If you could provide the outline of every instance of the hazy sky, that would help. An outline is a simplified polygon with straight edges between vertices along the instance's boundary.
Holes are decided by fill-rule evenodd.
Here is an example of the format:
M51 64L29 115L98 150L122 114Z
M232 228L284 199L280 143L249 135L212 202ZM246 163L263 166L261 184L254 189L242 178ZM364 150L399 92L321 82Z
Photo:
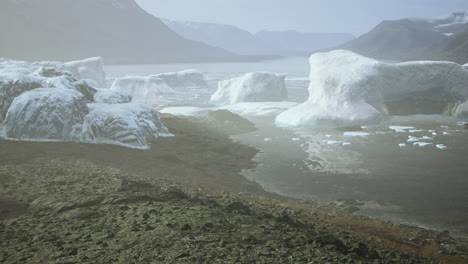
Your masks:
M136 0L140 5L149 12L160 17L178 20L221 23L234 25L253 32L263 29L273 29L277 30L292 29L303 31L326 32L347 32L359 35L368 31L382 20L412 17L433 17L468 10L468 0Z

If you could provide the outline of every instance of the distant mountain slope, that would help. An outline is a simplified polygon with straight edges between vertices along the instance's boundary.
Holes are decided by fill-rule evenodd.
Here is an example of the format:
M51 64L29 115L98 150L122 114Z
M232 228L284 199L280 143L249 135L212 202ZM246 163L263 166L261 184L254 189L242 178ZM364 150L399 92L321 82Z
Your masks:
M257 55L270 54L271 48L262 41L249 32L241 29L234 26L221 24L192 22L175 21L164 19L162 21L174 31L185 38L205 43L212 46L223 48L234 53L252 55Z
M264 42L269 44L275 53L284 54L300 54L307 53L308 56L310 52L322 49L333 47L354 39L356 38L352 34L342 33L324 33L302 32L291 30L287 31L261 31L255 34L255 36Z
M255 34L249 32L230 25L210 23L188 22L167 20L163 20L170 28L182 36L189 39L202 42L214 46L219 47L238 54L259 55L270 55L274 54L281 55L301 55L305 53L308 55L315 50L333 47L355 38L353 35L344 33L312 33L292 31L261 31Z
M238 60L238 56L219 48L215 48L202 43L196 42L183 38L172 31L157 18L147 13L136 4L134 0L0 0L0 57L4 57L22 60L58 60L65 61L96 56L102 56L106 63L163 63Z
M432 19L406 19L382 22L368 33L363 35L356 39L335 48L349 50L365 56L377 59L402 61L418 59L426 59L449 60L459 62L468 62L464 57L468 57L468 50L465 41L468 37L463 35L468 34L468 12L462 12Z

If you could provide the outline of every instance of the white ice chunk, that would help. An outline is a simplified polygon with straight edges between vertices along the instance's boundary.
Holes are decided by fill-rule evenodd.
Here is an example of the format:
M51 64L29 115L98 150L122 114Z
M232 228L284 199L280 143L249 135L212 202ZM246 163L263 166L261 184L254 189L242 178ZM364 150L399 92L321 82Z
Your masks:
M443 144L438 144L437 143L436 148L440 150L444 150L447 149L447 146Z
M414 127L408 126L390 126L389 129L393 130L398 133L406 133L408 129L409 130L414 129Z
M423 147L433 146L434 145L433 143L421 142L417 142L413 143L414 146Z
M302 140L299 138L292 138L291 140L294 142L299 142Z
M202 88L208 86L205 80L203 73L199 71L194 69L189 69L191 70L187 70L176 72L172 72L157 74L151 76L164 80L167 85L174 89L181 88Z
M242 76L229 79L218 83L218 89L211 97L211 103L218 105L225 105L234 104L242 102L274 102L287 100L287 92L285 84L285 75L281 75L262 72L255 72L253 73L249 73Z
M130 94L135 98L140 98L158 96L166 94L172 94L176 92L170 87L167 84L163 79L151 76L128 76L115 79L113 84L110 89L112 90L128 92Z
M404 143L400 143L399 146L400 147L402 148L408 146Z
M271 142L274 140L271 138L265 138L264 141L267 142Z
M106 76L102 60L100 57L93 57L95 58L90 58L82 60L69 62L65 63L63 69L70 71L75 79L80 80L86 80L89 84L95 88L107 88L106 80Z
M370 135L369 133L363 132L346 132L345 131L344 136L349 137L366 137Z
M339 146L343 145L344 142L343 141L329 140L325 140L321 142L326 145Z
M443 132L443 135L451 135L451 133L447 132Z

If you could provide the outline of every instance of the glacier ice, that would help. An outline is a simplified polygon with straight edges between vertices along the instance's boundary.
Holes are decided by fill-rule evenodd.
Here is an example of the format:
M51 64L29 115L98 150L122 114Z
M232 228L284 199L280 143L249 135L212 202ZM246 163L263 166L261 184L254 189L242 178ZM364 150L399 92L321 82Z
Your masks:
M95 58L90 58L82 60L68 62L63 64L63 70L66 70L72 73L73 77L78 80L87 80L88 84L96 88L107 88L106 79L106 75L104 69L104 65L102 59L99 57L93 57Z
M459 118L468 118L468 101L465 101L465 102L461 104L456 107L454 115Z
M94 95L94 102L97 103L115 104L130 103L132 100L132 96L127 92L123 91L119 91L107 89L97 89L97 91Z
M6 136L10 138L31 140L36 139L71 140L70 136L74 126L83 122L84 117L88 111L86 104L87 101L84 95L74 90L57 88L40 88L25 92L14 99L7 113L4 124L6 132Z
M443 106L460 101L465 101L468 97L468 72L456 63L420 61L401 63L386 63L364 57L349 51L338 50L330 52L313 54L310 58L311 69L310 74L309 97L307 101L280 114L275 121L278 126L345 126L378 123L393 114L418 114L422 105L433 110L437 103ZM441 107L435 111L440 114L447 109ZM418 104L413 102L423 102Z
M110 89L112 90L128 92L130 94L135 98L147 97L158 96L166 94L171 94L176 92L166 83L166 81L158 77L152 76L128 76L115 79Z
M194 88L207 87L208 85L204 78L204 74L198 70L192 69L176 72L161 73L151 76L154 77L159 78L165 81L168 86L175 89L180 88Z
M161 121L159 112L150 106L139 103L113 104L100 104L97 103L88 105L90 110L89 114L84 117L84 122L75 132L79 141L93 143L101 143L114 144L137 148L147 148L148 144L147 140L169 135L168 130Z
M226 105L244 102L275 102L287 100L288 97L285 82L285 75L281 75L263 72L246 73L245 75L218 82L218 89L211 97L210 102L216 105Z
M98 72L103 69L101 59L94 59L72 62L67 66L59 62L25 62L0 59L0 123L5 131L2 135L11 139L43 141L41 140L75 141L90 143L103 143L116 144L136 148L147 148L149 143L145 140L168 134L168 130L162 123L158 112L150 106L130 103L132 99L131 95L124 91L117 91L106 88L96 89L93 85L99 85L99 75L104 82L106 77Z

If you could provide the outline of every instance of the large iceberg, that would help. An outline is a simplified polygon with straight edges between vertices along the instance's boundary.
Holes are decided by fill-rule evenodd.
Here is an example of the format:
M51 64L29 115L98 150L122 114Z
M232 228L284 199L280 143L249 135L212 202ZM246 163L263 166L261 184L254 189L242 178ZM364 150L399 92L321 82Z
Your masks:
M261 72L255 72L253 73L249 73L242 76L233 78L219 82L217 91L211 96L211 103L218 105L226 105L244 102L274 102L286 100L288 99L287 90L285 84L285 75L281 75Z
M40 88L25 92L14 99L7 113L4 125L7 137L30 140L36 139L67 140L71 140L70 136L74 126L83 122L85 116L88 112L86 104L87 101L84 95L74 90L57 88Z
M310 75L309 98L306 102L281 113L276 120L276 124L280 126L348 126L375 123L380 121L393 114L403 115L412 114L434 114L451 113L451 107L458 102L468 99L468 71L458 64L449 62L436 62L422 61L402 63L391 63L381 62L358 55L349 51L338 50L326 53L316 53L310 57L311 70Z
M204 78L203 73L197 70L192 69L176 72L161 73L151 76L162 79L166 82L166 84L172 88L195 88L206 87L208 86Z
M0 122L5 131L5 136L11 139L28 140L45 140L76 141L90 143L106 143L122 145L135 148L148 148L148 143L146 139L168 134L167 129L162 123L158 112L150 106L130 103L132 98L127 92L107 89L97 89L89 85L95 82L88 79L76 79L77 74L64 69L70 67L58 62L25 62L0 59ZM92 71L87 72L79 69L81 78L92 78ZM80 68L80 62L74 62L70 64ZM88 61L82 65L89 65ZM92 58L91 62L97 62Z
M112 90L128 92L130 94L135 98L160 96L160 95L176 93L171 87L169 87L165 80L158 77L152 76L127 76L115 79L113 84L110 89Z
M63 69L71 72L74 78L80 80L86 80L92 86L96 88L107 88L106 80L106 76L102 60L100 57L93 57L95 58L90 58L82 60L76 61L68 62L63 65Z
M150 106L144 104L134 103L129 103L125 104L88 104L90 110L89 114L85 116L83 124L75 133L78 135L79 141L93 143L104 143L122 145L137 148L146 148L148 145L147 139L153 139L161 136L165 136L169 135L168 129L162 123L160 117L159 112Z

